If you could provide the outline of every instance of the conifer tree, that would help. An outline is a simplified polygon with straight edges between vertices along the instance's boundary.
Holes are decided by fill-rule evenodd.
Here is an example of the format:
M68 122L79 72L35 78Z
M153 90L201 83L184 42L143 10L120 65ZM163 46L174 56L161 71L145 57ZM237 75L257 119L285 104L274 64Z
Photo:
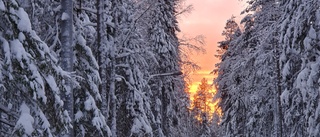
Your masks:
M209 85L207 79L203 78L201 81L201 82L198 87L198 89L195 95L194 96L193 101L192 112L194 112L196 116L195 117L199 120L200 124L200 132L199 136L204 136L202 137L210 136L210 127L209 129L210 119L212 114L209 112L212 112L213 111L209 104L213 100L213 96L210 92L212 89L211 85Z
M32 30L31 24L27 13L20 7L16 1L4 1L0 0L0 16L2 21L0 26L1 62L1 95L1 106L8 106L9 111L14 111L20 114L15 119L16 123L12 133L17 136L54 136L65 133L65 128L71 127L70 126L67 112L63 110L63 102L60 97L63 86L57 81L70 77L69 73L62 70L58 64L58 60L54 57L49 48L38 36L34 30Z
M283 117L284 131L283 136L320 136L318 119L319 117L319 94L318 96L319 88L319 72L317 71L319 68L319 50L318 46L319 42L319 9L317 8L319 5L319 1L314 0L308 1L303 1L292 0L280 3L285 11L281 21L279 24L281 51L280 59L283 88L281 96L283 110L284 114Z
M318 41L318 15L318 10L316 7L320 4L316 1L297 1L293 0L287 1L260 1L252 0L246 11L254 11L246 16L243 20L245 27L241 36L231 42L232 46L230 46L226 52L224 60L220 63L219 74L217 81L219 94L222 99L221 106L224 112L223 120L221 124L223 132L222 134L226 136L237 136L241 135L250 136L319 136L318 124L314 123L318 118L318 112L317 93L315 89L319 86L316 81L319 77L318 73L315 71L318 67L318 50L315 45ZM237 74L231 72L242 72ZM238 114L246 114L241 116Z
M89 37L90 33L84 34L86 28L87 29L85 25L88 20L88 16L85 12L76 14L74 21L76 32L74 39L75 45L75 53L74 70L78 77L77 79L78 83L75 87L76 92L74 94L75 100L75 104L74 108L75 112L75 135L77 136L81 135L82 136L107 136L110 129L107 125L105 116L101 113L101 105L102 99L99 88L101 81L99 74L99 67L90 47L87 44L85 37Z
M152 8L149 16L150 16L148 32L147 32L149 37L147 37L151 50L155 58L156 62L152 60L150 63L151 68L150 73L155 74L170 73L180 71L181 68L179 63L180 59L179 54L179 44L175 33L180 30L177 25L177 21L175 16L175 7L178 1L158 0L152 1ZM156 123L153 128L156 130L155 136L172 136L175 126L178 126L179 122L177 115L179 106L178 101L179 93L184 92L178 90L183 88L184 84L183 83L182 77L178 76L169 75L169 76L158 77L150 80L150 84L152 92L152 104L154 107L153 113L154 113Z

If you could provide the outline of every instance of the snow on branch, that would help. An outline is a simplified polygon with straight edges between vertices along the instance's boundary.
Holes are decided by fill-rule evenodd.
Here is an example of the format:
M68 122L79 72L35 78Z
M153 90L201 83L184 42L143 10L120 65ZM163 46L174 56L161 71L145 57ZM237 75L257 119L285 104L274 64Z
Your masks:
M153 78L155 77L166 76L178 76L184 74L180 71L176 71L174 72L164 73L158 74L154 74L149 76L148 81Z

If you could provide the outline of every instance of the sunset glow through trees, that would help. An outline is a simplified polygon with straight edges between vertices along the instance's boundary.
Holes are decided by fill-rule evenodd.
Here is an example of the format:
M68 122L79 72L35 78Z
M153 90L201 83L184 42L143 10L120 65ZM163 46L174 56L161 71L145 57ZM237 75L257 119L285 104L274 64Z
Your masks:
M194 37L198 35L203 35L205 38L205 45L202 47L206 50L206 54L198 54L196 53L192 54L189 52L190 58L202 68L196 71L189 75L191 80L189 83L187 91L189 95L191 104L191 110L194 106L194 96L198 89L198 87L202 78L206 78L208 80L208 84L212 85L213 80L216 76L209 74L214 68L215 70L214 64L220 62L219 58L216 58L217 53L218 47L217 49L218 42L224 39L224 36L221 35L224 29L226 21L233 15L238 18L241 8L245 4L238 1L210 1L208 0L202 1L186 0L186 5L191 4L193 5L194 9L190 14L181 17L181 20L179 20L179 24L182 31L180 36L186 35L190 37ZM209 106L210 110L207 110L209 115L213 116L215 113L221 116L222 112L220 108L218 109L219 100L209 100L205 103ZM214 87L209 92L214 95L217 93ZM222 11L224 12L217 12ZM212 119L212 117L209 118Z
M203 78L198 86L194 86L194 85L190 87L190 93L189 91L191 103L191 110L194 114L197 120L198 119L202 123L205 117L209 122L210 120L211 122L215 115L216 116L220 119L221 115L222 117L222 112L218 105L220 99L215 99L214 97L216 93L215 87L211 85L206 78Z

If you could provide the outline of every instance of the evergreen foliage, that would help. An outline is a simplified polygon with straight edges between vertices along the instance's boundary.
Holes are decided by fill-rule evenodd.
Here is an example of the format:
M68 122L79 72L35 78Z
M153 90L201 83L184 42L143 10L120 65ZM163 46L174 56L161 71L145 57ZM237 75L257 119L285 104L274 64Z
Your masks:
M318 112L319 106L318 96L319 90L319 72L317 70L319 66L318 27L319 2L316 0L307 1L291 0L287 1L249 0L249 7L243 12L248 12L246 16L241 20L244 27L241 34L232 39L228 48L224 53L218 70L219 76L215 82L218 87L218 94L222 100L220 104L223 112L223 119L221 123L221 132L222 136L319 136L319 116Z
M0 7L0 93L1 97L0 106L0 136L114 136L184 136L185 132L189 130L182 126L182 119L188 119L187 112L188 102L184 88L185 83L181 74L181 65L179 44L176 34L178 27L175 15L178 1L172 1L164 0L148 2L144 0L113 0L65 1L43 0L38 1L28 0L0 0ZM153 82L161 82L158 86Z

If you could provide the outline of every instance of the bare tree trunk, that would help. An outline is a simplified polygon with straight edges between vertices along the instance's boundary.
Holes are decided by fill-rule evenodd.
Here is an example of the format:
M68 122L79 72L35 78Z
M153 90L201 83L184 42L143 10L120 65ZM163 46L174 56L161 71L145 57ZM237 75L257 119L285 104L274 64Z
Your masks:
M61 4L62 10L61 8L62 13L61 30L60 38L61 40L61 66L65 71L72 72L73 70L73 41L73 5L72 0L61 0ZM72 127L69 130L68 137L73 137L74 135L74 107L73 88L71 80L72 79L66 79L64 86L66 91L65 92L62 96L62 98L64 102L64 109L67 110L70 117Z

